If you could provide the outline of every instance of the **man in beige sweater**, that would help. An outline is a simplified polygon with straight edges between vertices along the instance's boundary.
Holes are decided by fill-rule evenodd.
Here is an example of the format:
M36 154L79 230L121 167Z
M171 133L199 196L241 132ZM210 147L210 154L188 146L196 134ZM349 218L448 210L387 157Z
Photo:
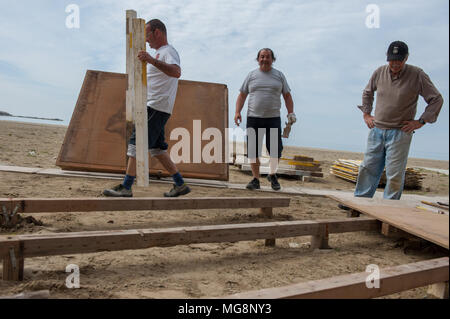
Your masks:
M390 44L387 53L388 64L380 67L374 72L363 92L361 109L365 123L370 130L367 143L367 148L363 162L360 167L356 188L354 193L355 197L373 197L384 169L386 168L387 183L384 192L384 199L400 199L403 189L405 172L411 140L414 132L422 127L427 123L435 123L443 104L443 98L424 71L416 66L406 64L409 54L407 45L399 40ZM423 97L427 104L424 112L416 120L417 103L419 95ZM371 116L375 91L377 92L375 114Z

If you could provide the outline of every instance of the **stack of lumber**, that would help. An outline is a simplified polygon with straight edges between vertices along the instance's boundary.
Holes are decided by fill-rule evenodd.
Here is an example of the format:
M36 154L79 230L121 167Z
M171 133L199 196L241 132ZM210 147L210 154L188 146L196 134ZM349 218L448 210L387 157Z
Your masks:
M422 184L423 176L419 171L413 168L407 168L405 174L405 184L404 188L407 189L414 190L418 190L422 188ZM384 172L381 178L380 183L380 187L384 187L386 184L386 179L385 172Z
M356 183L359 169L359 165L361 164L361 161L357 160L353 160L337 159L333 164L330 169L331 174L346 180L349 181Z
M350 160L340 159L335 161L333 165L331 166L330 173L336 176L349 181L356 183L360 165L362 161L360 160ZM413 168L407 168L405 175L405 182L404 189L421 189L423 176L419 171ZM382 176L380 180L379 187L385 187L386 183L386 176L384 171Z
M293 156L286 156L281 158L279 164L277 175L283 176L284 175L294 177L308 176L317 177L323 177L322 167L320 167L321 163L317 161L310 157L299 155ZM251 171L251 168L249 160L245 155L236 156L236 154L232 154L233 160L233 165L237 166L241 171ZM264 175L269 173L269 156L263 156L259 159L261 160L260 173Z

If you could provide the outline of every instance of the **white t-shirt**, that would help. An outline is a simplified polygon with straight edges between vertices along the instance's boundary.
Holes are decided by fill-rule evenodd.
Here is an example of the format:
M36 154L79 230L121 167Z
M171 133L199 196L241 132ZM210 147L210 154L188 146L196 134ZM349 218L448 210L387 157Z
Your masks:
M149 63L147 67L147 106L159 111L172 114L178 87L178 78L168 76L153 65ZM168 44L157 49L154 57L158 60L162 61L168 64L175 64L180 66L180 59L178 53L173 46Z

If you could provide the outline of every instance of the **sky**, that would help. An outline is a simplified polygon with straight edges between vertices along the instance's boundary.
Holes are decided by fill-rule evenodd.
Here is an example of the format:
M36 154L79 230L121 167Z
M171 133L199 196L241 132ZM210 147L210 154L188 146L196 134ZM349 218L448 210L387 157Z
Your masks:
M365 152L368 129L357 106L361 103L362 92L374 70L386 62L386 50L391 41L402 40L408 44L410 52L408 63L422 68L429 76L444 98L444 104L436 123L426 125L415 133L409 155L414 157L449 160L449 2L445 0L398 0L392 1L332 0L225 0L137 0L129 1L103 0L37 1L25 0L14 2L1 0L0 5L0 110L11 114L64 119L54 124L69 124L85 74L87 69L125 73L125 10L135 9L139 17L145 19L159 18L167 25L168 40L180 53L182 72L181 79L226 84L229 92L229 124L234 128L235 103L242 83L249 72L259 66L255 60L259 48L270 47L278 58L273 67L283 72L290 86L298 121L292 128L290 138L284 141L285 145ZM73 11L65 12L71 3L79 7L79 28L67 28L66 21ZM425 101L419 96L416 120L422 113L426 105ZM284 121L287 113L283 102L281 116ZM379 20L375 19L374 4L377 8ZM245 126L246 105L242 113ZM149 53L155 52L147 46Z

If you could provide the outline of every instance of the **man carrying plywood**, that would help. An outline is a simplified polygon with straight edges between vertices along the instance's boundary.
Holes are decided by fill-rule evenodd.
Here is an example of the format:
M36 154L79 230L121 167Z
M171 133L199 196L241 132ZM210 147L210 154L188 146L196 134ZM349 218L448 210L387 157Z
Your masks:
M179 56L174 47L168 44L167 39L167 33L165 25L159 19L153 19L146 23L146 40L152 48L156 50L156 55L153 57L145 51L140 51L138 57L143 62L148 62L147 79L148 86L147 91L148 135L148 146L150 155L156 157L168 172L172 175L174 182L173 188L168 192L163 194L166 197L175 197L189 193L190 189L184 182L183 178L167 152L168 145L165 141L164 130L165 132L165 125L173 110L178 86L178 79L181 75L180 60ZM129 142L127 154L129 158L125 177L123 182L111 189L107 189L103 191L104 196L121 197L132 197L132 186L136 177L136 134L134 129Z

